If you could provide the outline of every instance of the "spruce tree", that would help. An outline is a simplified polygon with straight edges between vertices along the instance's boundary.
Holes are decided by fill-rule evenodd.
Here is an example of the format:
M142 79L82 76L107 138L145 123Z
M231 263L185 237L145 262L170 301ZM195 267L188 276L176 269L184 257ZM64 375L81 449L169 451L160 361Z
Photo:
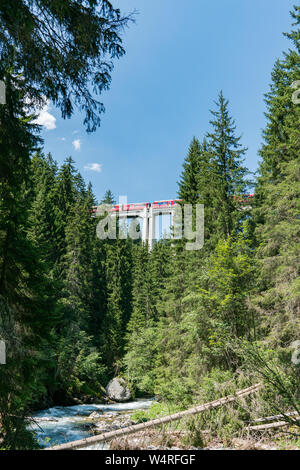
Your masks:
M109 204L114 205L116 203L115 198L111 190L109 188L105 193L105 194L102 200L101 199L101 204Z
M214 178L213 185L214 189L211 201L211 205L218 209L215 213L216 217L215 232L224 238L230 236L234 230L238 228L238 224L242 218L240 208L240 198L246 193L247 187L247 182L245 178L247 170L243 165L243 157L247 149L242 147L240 143L241 137L237 137L235 132L236 130L235 122L229 113L229 103L224 97L222 92L220 92L216 106L216 110L211 112L213 117L210 123L212 127L212 131L207 134L207 141L213 162L214 166Z
M63 271L62 276L65 284L64 291L64 304L70 308L71 312L71 320L76 322L83 327L87 325L89 310L89 301L93 294L92 290L93 272L93 263L94 245L96 237L95 224L95 219L91 217L91 208L94 204L92 194L85 191L77 194L76 201L72 206L68 220L65 229L65 234L66 252L62 259Z
M64 315L62 331L58 331L57 338L58 343L56 380L60 386L59 392L61 396L76 395L93 390L97 393L101 392L100 385L104 376L105 372L99 352L99 338L101 334L99 319L99 299L95 297L99 294L99 284L104 281L98 278L98 261L96 254L96 220L91 215L91 210L95 203L95 199L90 185L86 190L79 175L77 175L77 186L81 189L77 193L75 202L72 206L65 230L66 252L62 259L62 276L63 287L60 300L63 306Z
M49 331L57 323L57 314L52 286L47 276L47 268L39 259L39 254L27 233L28 223L28 205L31 189L30 170L31 166L30 157L38 143L37 127L32 124L32 120L25 112L26 107L22 78L6 74L6 105L0 106L0 165L1 169L0 184L0 335L6 343L7 353L7 365L0 368L0 395L1 425L0 434L1 446L10 449L30 448L34 445L25 428L25 417L29 412L29 407L34 401L39 393L43 393L43 378L44 368L40 361L45 359L40 352L49 338Z
M134 248L134 259L133 282L133 310L128 325L128 329L129 333L139 332L146 328L150 320L153 316L152 311L153 306L151 296L151 282L149 270L149 256L148 246L141 244Z
M76 200L78 189L76 185L78 181L78 176L74 166L74 163L71 157L68 157L58 172L52 197L55 205L54 222L54 235L56 259L56 268L58 273L62 270L61 263L62 258L66 253L66 227L74 205Z
M165 240L160 240L154 245L153 249L150 253L147 245L139 244L134 247L133 293L132 314L127 327L127 334L126 353L123 359L123 363L126 369L126 374L133 386L137 388L139 392L153 394L155 385L157 342L158 324L160 316L160 306L162 302L167 283L170 275L170 262L171 250L170 243Z
M178 182L179 187L178 194L180 199L181 199L185 202L192 204L196 204L198 200L199 196L199 191L198 176L200 168L201 146L199 140L194 137L190 145L189 149L188 154L183 164L183 169L179 183Z
M50 271L52 271L56 255L55 250L55 239L54 222L55 206L53 196L53 191L55 183L57 168L56 164L50 154L46 157L39 151L33 157L31 163L32 193L31 200L29 200L30 206L29 223L28 232L31 239L39 252L40 259L46 262Z
M120 370L121 360L124 353L126 330L132 311L132 270L133 266L132 253L133 246L132 241L128 239L124 240L118 238L115 240L110 240L105 243L106 252L105 271L107 296L106 311L102 328L102 349L104 362L115 374Z
M256 203L254 214L254 220L256 225L255 236L257 247L257 258L260 265L259 292L254 298L254 303L261 317L264 337L274 345L287 346L294 339L298 339L300 329L299 318L300 305L299 300L299 199L300 135L299 131L300 117L300 107L292 101L292 84L299 76L300 38L300 7L295 7L292 13L296 29L287 35L292 41L294 48L284 55L284 59L276 62L272 75L272 80L270 91L266 97L268 121L263 135L264 143L260 152L262 159L259 170Z

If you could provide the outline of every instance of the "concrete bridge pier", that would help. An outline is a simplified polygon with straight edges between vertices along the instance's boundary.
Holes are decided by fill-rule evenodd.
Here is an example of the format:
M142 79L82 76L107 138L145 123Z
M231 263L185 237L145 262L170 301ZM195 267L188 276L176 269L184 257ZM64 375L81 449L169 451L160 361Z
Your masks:
M150 209L148 220L149 229L148 238L148 243L149 251L152 251L153 247L153 245L156 235L156 217L153 211L152 206Z

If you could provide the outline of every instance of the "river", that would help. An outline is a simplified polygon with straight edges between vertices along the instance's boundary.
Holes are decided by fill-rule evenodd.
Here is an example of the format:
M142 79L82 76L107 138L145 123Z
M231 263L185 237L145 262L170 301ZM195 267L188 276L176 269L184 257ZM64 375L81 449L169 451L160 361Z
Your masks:
M137 409L144 410L149 408L154 401L150 399L143 399L125 403L69 406L67 407L55 407L40 411L36 413L32 416L32 421L28 428L34 432L38 441L41 446L46 447L90 437L96 433L100 433L117 427L118 423L123 423L119 426L124 428L126 421L132 412ZM107 448L107 444L103 444L103 448ZM92 417L89 416L93 413Z

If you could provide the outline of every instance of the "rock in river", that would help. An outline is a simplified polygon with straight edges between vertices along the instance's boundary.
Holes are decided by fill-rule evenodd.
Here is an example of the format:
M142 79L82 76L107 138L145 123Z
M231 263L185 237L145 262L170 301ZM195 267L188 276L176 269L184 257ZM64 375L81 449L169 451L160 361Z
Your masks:
M131 393L124 379L122 378L113 378L108 384L106 388L106 393L108 397L112 400L119 402L125 402L131 399Z
M94 419L100 418L103 417L104 412L101 410L97 411L95 411L90 414L89 417L89 418Z

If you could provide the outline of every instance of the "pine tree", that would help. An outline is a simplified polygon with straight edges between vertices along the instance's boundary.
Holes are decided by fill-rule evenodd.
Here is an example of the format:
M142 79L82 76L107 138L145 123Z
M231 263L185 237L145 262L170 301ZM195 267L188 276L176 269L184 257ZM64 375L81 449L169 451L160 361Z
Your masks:
M217 208L216 216L217 218L215 228L216 233L225 238L231 235L235 229L236 230L241 219L242 219L239 200L242 195L246 193L247 185L245 178L247 170L243 165L243 156L247 149L242 147L240 143L241 137L236 137L235 133L236 129L235 123L229 113L228 107L229 103L224 97L222 92L220 92L216 106L216 111L210 111L213 117L210 123L212 127L212 131L207 134L207 141L214 165L214 193L211 199L211 205Z
M28 233L30 238L33 242L39 252L40 259L47 263L49 271L52 271L56 255L55 250L55 241L54 222L55 206L53 198L53 189L55 185L57 167L50 154L46 157L39 151L33 157L31 162L32 194L30 204L30 209Z
M188 154L183 164L183 169L180 180L179 184L179 189L178 194L180 199L187 203L196 204L199 198L199 185L198 178L200 167L201 150L201 146L199 140L194 137L190 145L189 149Z
M63 297L65 298L64 303L71 311L71 320L76 322L82 327L87 325L89 310L89 301L93 295L93 261L94 247L96 236L95 223L95 219L91 217L91 208L94 204L93 197L89 189L88 193L85 190L76 196L76 201L72 206L68 220L65 229L65 234L66 252L62 259L63 269L62 276L65 284Z
M132 314L127 327L127 334L126 353L123 359L123 363L126 369L126 375L132 384L139 392L153 394L154 392L156 368L156 342L158 329L159 315L159 308L162 302L164 294L170 273L170 260L171 248L169 243L164 240L160 240L154 245L153 250L149 253L147 245L139 244L134 247L133 293Z
M66 253L66 227L74 205L76 201L77 193L79 189L75 183L82 183L78 180L78 176L74 166L74 162L70 156L58 171L56 182L52 197L55 205L54 222L54 234L57 274L62 270L60 265L62 258Z
M22 78L7 74L6 79L7 104L0 107L0 165L1 169L0 186L0 334L7 346L7 365L0 368L0 395L1 425L0 434L1 446L11 449L30 448L34 445L30 436L26 434L25 419L30 405L43 389L42 381L44 369L41 365L41 349L49 337L49 331L57 323L57 315L52 285L48 278L45 265L39 261L38 252L27 234L29 195L31 191L30 170L31 166L30 157L38 143L37 128L31 123L32 119L26 115Z
M202 145L200 166L198 175L199 197L197 204L204 204L204 236L205 244L200 253L195 253L196 256L201 255L199 261L201 265L201 259L209 253L215 247L218 242L219 234L217 228L217 222L219 215L220 208L216 201L215 187L217 179L216 173L217 173L213 152L211 150L206 138L204 138Z
M114 367L114 373L118 372L120 368L120 362L124 353L126 329L132 310L132 269L133 265L132 256L132 241L128 239L124 240L118 238L115 240L110 240L105 243L106 249L106 261L105 265L107 297L106 312L103 322L102 332L103 356L105 363L112 370Z
M90 235L92 238L92 260L91 264L92 268L92 273L91 296L89 300L89 332L93 337L94 343L100 351L101 348L101 338L102 326L104 319L107 306L106 277L106 268L105 264L106 258L106 248L103 240L99 240L96 233L96 221L92 224ZM87 203L90 208L94 205L95 201L91 185L89 184L87 192Z
M153 305L151 297L151 282L149 270L149 253L147 245L140 244L135 248L134 253L133 287L133 304L132 302L133 310L128 325L128 330L129 334L140 332L145 328L146 328L153 315L152 309Z
M113 194L109 188L105 193L105 194L102 200L101 199L101 204L109 204L114 205L116 203L115 198Z
M91 215L91 209L95 205L95 201L90 184L87 190L77 174L77 185L79 190L76 196L76 201L72 207L65 230L66 252L62 259L62 273L63 289L61 295L61 302L64 308L63 330L58 332L57 365L56 376L59 383L58 390L61 396L70 394L74 396L87 391L101 393L100 385L105 375L105 368L98 350L102 318L99 319L99 314L104 314L102 305L99 312L99 299L95 297L102 291L99 287L104 280L98 278L98 259L96 255L97 244L96 231L96 220Z
M260 152L262 161L260 165L254 219L256 226L255 235L257 246L257 258L260 265L259 292L254 299L254 304L261 317L264 337L275 346L286 346L294 339L298 339L300 329L299 318L300 307L299 298L299 209L299 168L300 134L299 130L300 118L300 107L292 102L292 92L291 85L299 76L300 38L299 28L300 20L300 7L295 7L292 13L297 29L286 36L292 40L294 48L285 55L283 60L276 62L272 75L272 80L270 91L266 97L268 122L264 134L264 143Z

